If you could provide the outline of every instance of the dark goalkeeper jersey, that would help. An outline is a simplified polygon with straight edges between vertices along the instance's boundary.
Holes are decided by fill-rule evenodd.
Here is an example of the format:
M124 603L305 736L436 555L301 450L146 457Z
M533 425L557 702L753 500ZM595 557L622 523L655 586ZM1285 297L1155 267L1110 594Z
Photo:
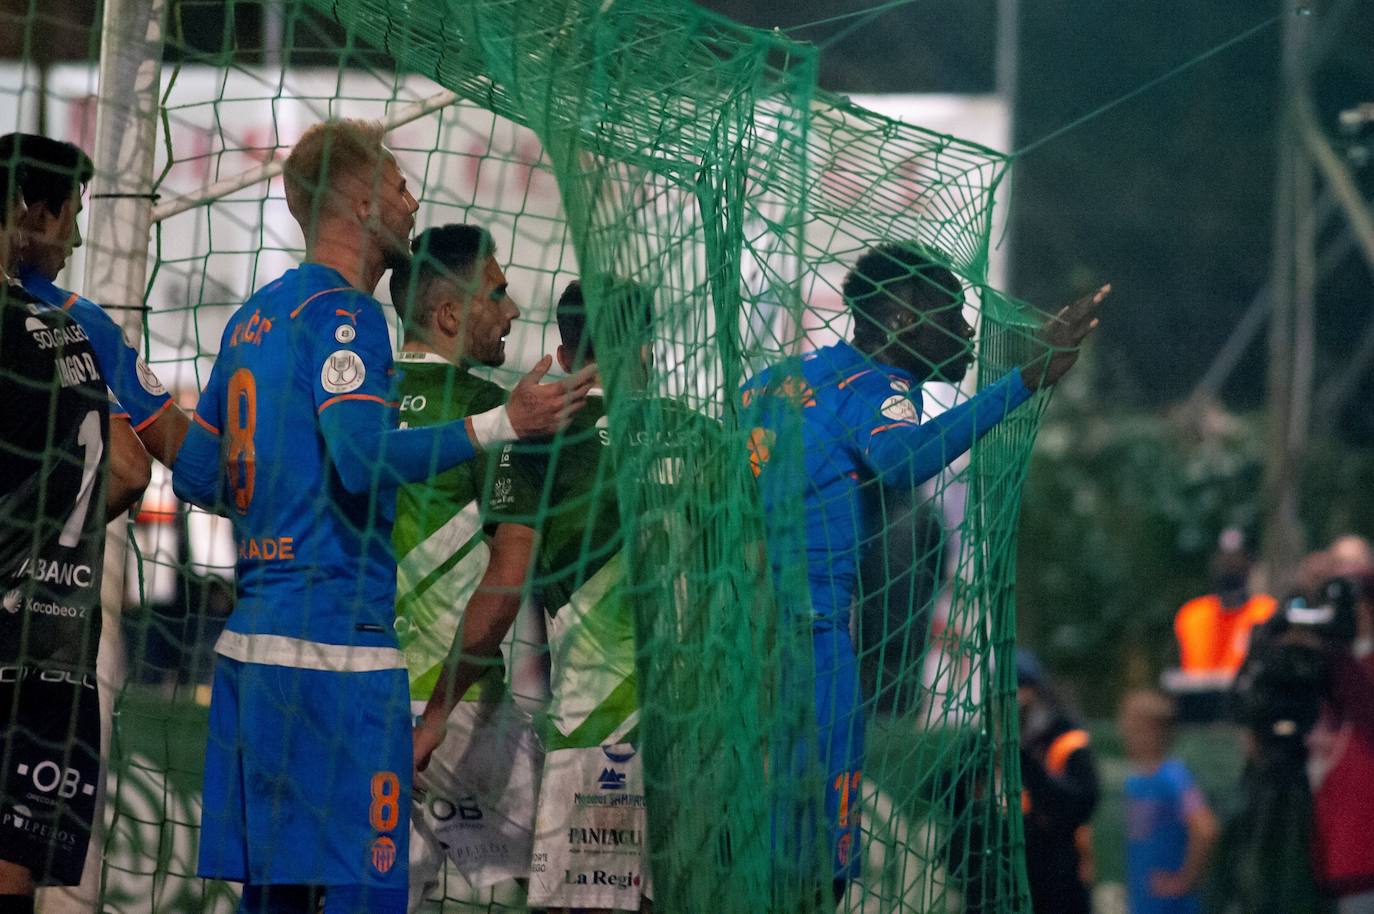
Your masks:
M45 308L20 287L0 283L0 664L58 668L82 673L93 672L100 625L100 595L105 517L106 453L109 409L107 388L83 329L63 313Z

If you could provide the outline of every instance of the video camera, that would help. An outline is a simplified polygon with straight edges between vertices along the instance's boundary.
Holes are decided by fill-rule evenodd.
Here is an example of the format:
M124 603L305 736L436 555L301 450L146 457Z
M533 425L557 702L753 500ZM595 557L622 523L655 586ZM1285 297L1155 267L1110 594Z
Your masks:
M1315 724L1328 689L1331 656L1347 650L1356 633L1356 605L1360 595L1360 586L1347 578L1336 577L1323 584L1312 602L1303 595L1290 596L1265 626L1255 629L1246 661L1235 682L1240 720L1251 728L1261 743L1289 743L1300 749L1302 739Z

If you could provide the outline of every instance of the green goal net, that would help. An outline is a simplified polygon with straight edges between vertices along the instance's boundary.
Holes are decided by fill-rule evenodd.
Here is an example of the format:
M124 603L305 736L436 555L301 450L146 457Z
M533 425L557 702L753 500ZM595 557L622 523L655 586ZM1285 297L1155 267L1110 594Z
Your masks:
M965 385L929 384L922 397L928 415L961 402L1026 359L1038 317L989 284L993 197L1008 161L996 151L882 116L816 88L816 49L671 0L472 0L323 0L205 7L189 1L171 5L156 115L156 189L139 348L188 409L205 383L227 320L251 293L299 262L304 244L287 210L278 166L307 126L331 117L378 119L420 206L416 229L466 222L489 230L519 310L501 367L476 371L506 388L561 340L554 304L572 279L584 279L589 337L600 367L609 450L574 502L554 504L548 483L532 527L571 530L572 551L535 564L524 591L527 604L505 644L504 686L551 750L564 738L550 696L572 654L559 645L612 611L631 634L638 723L600 734L643 758L644 852L657 912L832 910L828 850L820 837L783 852L774 833L779 807L820 816L826 784L821 764L786 765L777 744L816 725L810 619L777 610L811 599L798 568L769 572L767 531L806 526L801 487L765 512L750 460L753 424L739 391L758 372L850 336L840 285L863 253L888 241L918 245L962 281L964 313L978 330L976 364ZM1036 397L916 491L866 482L852 611L867 749L846 814L861 822L860 873L838 907L855 912L1026 912L1013 654L1015 545L1021 487L1044 398ZM234 888L196 878L201 772L214 641L233 605L236 545L225 521L175 503L168 474L158 470L132 526L120 629L105 829L97 845L101 911L231 911ZM93 150L101 89L92 66L72 64L11 72L4 97L15 129L40 130ZM527 911L526 886L511 878L477 890L447 863L423 911ZM128 243L92 235L61 279L98 302L101 289L79 287L86 252ZM281 47L254 47L237 17L273 15ZM186 21L222 9L222 44L189 40ZM626 308L601 276L635 284L649 298L648 317ZM776 451L801 448L802 408L784 419ZM614 525L588 520L603 503L619 506ZM484 503L502 477L495 469L482 476ZM35 4L22 24L35 36L42 17ZM379 294L401 339L384 281Z

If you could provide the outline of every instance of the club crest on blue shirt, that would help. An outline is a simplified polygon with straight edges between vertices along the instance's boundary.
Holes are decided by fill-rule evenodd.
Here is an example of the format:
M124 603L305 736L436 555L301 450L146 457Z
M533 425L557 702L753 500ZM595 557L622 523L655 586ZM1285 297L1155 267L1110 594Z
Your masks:
M886 399L883 403L880 410L884 417L897 421L916 422L919 418L915 404L907 397L903 395L895 395Z
M140 384L147 393L156 396L166 395L166 389L158 377L141 356L137 356L135 365L137 378Z
M338 394L348 393L359 388L364 382L366 370L361 358L354 352L347 350L338 350L331 354L325 361L321 371L321 385L328 392Z

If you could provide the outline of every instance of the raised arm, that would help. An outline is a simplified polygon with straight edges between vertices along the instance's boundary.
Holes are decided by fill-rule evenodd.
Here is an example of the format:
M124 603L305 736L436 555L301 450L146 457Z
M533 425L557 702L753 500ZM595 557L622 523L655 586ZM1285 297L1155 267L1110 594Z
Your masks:
M321 425L329 453L345 489L358 495L374 487L390 488L406 483L423 481L476 455L480 450L520 438L548 436L564 427L572 415L583 406L594 374L584 371L565 381L541 382L553 360L547 355L513 389L507 404L465 419L427 427L407 429L387 428L393 414L385 399L376 395L347 395L326 399L319 408Z
M914 403L905 402L905 388L875 389L871 378L866 387L855 391L857 439L870 468L889 486L916 487L941 472L1036 391L1055 384L1076 362L1082 341L1098 324L1097 311L1110 290L1109 284L1067 306L1046 322L1038 335L1035 354L1024 364L970 398L929 421L921 422Z

